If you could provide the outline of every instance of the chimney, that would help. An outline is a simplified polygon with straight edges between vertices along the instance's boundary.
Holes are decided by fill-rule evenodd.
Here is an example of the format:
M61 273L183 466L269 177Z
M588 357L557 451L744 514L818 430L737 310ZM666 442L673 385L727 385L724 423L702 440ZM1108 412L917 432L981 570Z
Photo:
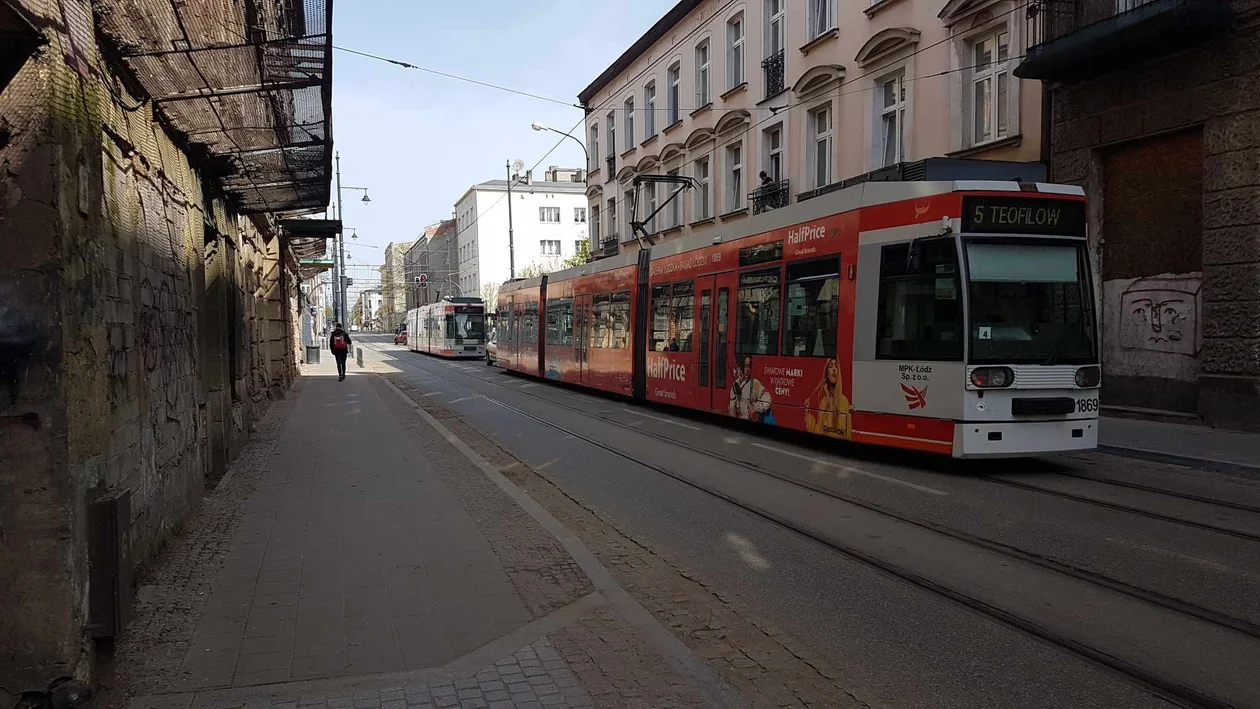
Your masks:
M525 180L526 184L532 185L533 183L532 170L527 170L525 176Z

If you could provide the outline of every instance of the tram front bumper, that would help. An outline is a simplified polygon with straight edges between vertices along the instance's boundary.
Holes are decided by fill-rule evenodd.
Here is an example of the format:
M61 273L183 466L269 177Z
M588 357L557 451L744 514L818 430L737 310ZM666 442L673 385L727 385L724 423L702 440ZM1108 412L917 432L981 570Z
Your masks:
M1052 421L974 422L959 422L955 425L954 458L1009 457L1096 449L1098 436L1098 418L1083 418Z

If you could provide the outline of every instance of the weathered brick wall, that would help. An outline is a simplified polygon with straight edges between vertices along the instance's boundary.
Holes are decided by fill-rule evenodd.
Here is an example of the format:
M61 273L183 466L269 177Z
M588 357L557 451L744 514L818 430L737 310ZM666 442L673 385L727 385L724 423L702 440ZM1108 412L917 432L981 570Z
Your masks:
M284 273L280 239L266 231L268 220L239 218L217 200L207 216L201 177L175 138L153 119L153 105L126 94L96 50L87 0L65 0L90 72L82 76L64 61L70 46L59 4L32 0L26 4L42 22L49 45L0 90L0 125L9 137L0 143L0 310L0 570L0 685L14 690L41 687L56 675L89 673L93 648L85 632L89 613L89 503L102 496L130 493L130 515L123 530L124 573L136 574L197 505L214 470L222 473L256 421L293 380L290 274Z
M1132 69L1110 73L1087 82L1052 88L1052 179L1085 186L1091 197L1092 234L1106 244L1103 155L1109 147L1180 131L1202 131L1202 165L1201 272L1141 275L1162 277L1180 289L1197 294L1201 316L1196 350L1198 412L1212 425L1260 431L1260 4L1252 0L1235 0L1239 16L1233 32L1201 48L1152 61ZM1104 310L1121 305L1104 299ZM1122 343L1112 343L1112 350L1123 351ZM1202 278L1198 287L1186 277Z

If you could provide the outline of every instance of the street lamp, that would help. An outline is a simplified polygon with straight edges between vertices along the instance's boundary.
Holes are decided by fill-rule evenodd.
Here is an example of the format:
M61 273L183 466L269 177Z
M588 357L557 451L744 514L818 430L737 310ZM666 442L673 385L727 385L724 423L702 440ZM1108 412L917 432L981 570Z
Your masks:
M535 131L549 131L569 138L577 142L584 152L589 170L590 168L590 162L589 153L585 144L573 135L545 125L535 120L530 127Z
M347 291L345 271L344 235L339 234L337 239L338 251L338 265L337 270L338 276L337 289L339 309L339 318L344 325L348 319ZM336 162L337 216L339 220L344 219L342 200L342 191L351 190L362 191L364 194L361 202L367 206L371 201L366 187L342 186L340 176L340 159L339 152L335 154ZM357 234L351 237L357 239Z

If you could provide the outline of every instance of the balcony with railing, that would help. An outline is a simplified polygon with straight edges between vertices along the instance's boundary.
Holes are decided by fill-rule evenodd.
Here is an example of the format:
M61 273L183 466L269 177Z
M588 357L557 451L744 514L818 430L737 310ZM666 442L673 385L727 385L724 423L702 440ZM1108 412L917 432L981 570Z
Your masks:
M790 193L788 179L764 184L749 194L749 200L752 206L752 211L754 215L785 207L790 203Z
M763 60L762 64L765 81L765 100L786 90L785 77L786 58L784 50L781 50Z
M1203 44L1227 29L1234 18L1228 0L1032 0L1028 13L1027 32L1031 46L1015 74L1021 78L1048 81L1079 81Z
M619 240L617 234L611 234L603 237L592 250L588 259L592 261L613 256L619 252Z

